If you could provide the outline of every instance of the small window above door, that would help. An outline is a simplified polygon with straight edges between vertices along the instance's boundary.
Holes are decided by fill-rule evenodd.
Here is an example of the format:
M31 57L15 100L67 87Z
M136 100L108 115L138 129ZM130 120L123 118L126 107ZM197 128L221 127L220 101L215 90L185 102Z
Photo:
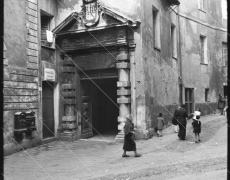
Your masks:
M54 46L53 45L52 41L48 40L48 39L47 37L51 35L52 36L52 33L50 32L51 33L47 35L47 31L51 31L51 25L51 24L53 20L53 16L49 14L44 11L41 11L41 26L40 30L41 36L41 46L50 47ZM49 39L51 38L52 38L54 37L50 37Z

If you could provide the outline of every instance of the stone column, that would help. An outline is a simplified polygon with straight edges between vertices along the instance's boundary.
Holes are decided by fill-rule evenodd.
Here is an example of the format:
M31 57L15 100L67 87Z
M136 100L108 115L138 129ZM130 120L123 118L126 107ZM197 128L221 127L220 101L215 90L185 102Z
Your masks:
M64 107L64 115L62 118L62 131L60 139L63 140L73 140L71 141L78 139L77 132L77 122L75 114L77 114L75 109L76 101L76 86L74 81L75 69L74 65L70 56L66 57L64 57L64 61L62 63L62 72L63 76L64 84L62 84L62 93L61 91L62 97L62 103Z
M119 121L118 130L121 130L115 138L116 142L123 142L124 140L124 133L123 129L126 121L126 116L129 115L130 115L130 107L131 99L130 97L131 93L130 89L131 85L130 78L130 71L129 73L130 66L129 59L128 50L123 47L122 46L119 50L119 54L117 57L117 61L118 59L119 63L117 63L118 75L119 80L117 83L118 90L117 91L118 99L117 97L117 102L119 105L119 112L118 123Z

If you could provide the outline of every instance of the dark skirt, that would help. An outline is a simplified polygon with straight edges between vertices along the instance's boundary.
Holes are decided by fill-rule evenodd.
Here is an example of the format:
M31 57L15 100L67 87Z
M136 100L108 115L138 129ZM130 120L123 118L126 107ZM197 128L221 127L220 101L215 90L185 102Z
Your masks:
M201 122L199 121L200 122L196 121L193 121L192 126L193 124L194 131L192 132L197 133L201 133Z
M123 149L125 151L136 151L136 144L133 139L133 134L131 133L127 133L129 134L125 135Z
M186 124L180 124L179 122L179 129L178 136L181 140L185 140L186 134Z

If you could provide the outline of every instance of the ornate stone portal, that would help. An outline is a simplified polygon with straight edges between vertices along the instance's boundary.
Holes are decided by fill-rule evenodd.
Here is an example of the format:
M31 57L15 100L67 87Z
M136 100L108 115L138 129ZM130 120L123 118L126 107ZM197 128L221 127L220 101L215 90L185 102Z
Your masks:
M63 51L72 55L76 52L82 52L95 53L102 52L111 54L114 59L113 53L118 54L115 60L107 60L104 65L106 67L100 67L104 63L99 62L100 65L95 64L98 60L94 58L91 59L79 56L77 61L73 62L77 64L77 67L68 67L70 71L62 73L69 74L71 69L80 70L86 70L110 68L116 68L113 66L116 62L116 67L118 71L117 94L118 95L117 102L119 106L118 127L119 132L115 139L118 142L123 142L124 138L124 134L123 129L126 121L126 117L131 115L131 92L130 69L130 59L134 60L134 56L131 52L133 52L135 48L133 41L133 31L129 28L135 28L140 24L128 18L114 12L108 8L101 6L98 0L83 0L83 8L80 13L74 12L68 17L58 26L54 30L55 35L60 37L61 46ZM65 106L65 114L62 119L64 132L70 132L70 126L73 134L76 129L74 125L66 125L66 119L71 119L67 123L73 122L73 124L79 124L76 121L75 114L72 109L74 106L74 95L73 97L74 89L71 85L75 83L71 80L67 83L70 88L63 91L63 93L68 93L72 95L67 98L72 97L71 104ZM134 63L132 63L132 67L134 70ZM67 68L63 66L63 70ZM136 79L132 78L132 82ZM67 88L67 85L62 86ZM80 116L83 116L82 111ZM102 61L105 60L98 58Z

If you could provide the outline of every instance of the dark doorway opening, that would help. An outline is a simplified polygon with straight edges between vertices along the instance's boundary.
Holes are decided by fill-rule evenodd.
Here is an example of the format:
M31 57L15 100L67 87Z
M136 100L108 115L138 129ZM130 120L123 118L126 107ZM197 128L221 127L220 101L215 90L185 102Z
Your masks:
M223 86L224 90L224 97L227 96L228 92L227 90L227 86Z
M113 78L105 79L107 78L103 79L93 79L93 83L92 81L90 81L91 85L90 87L91 89L91 93L92 115L92 129L94 138L104 140L110 139L114 139L115 137L118 133L118 123L117 119L119 115L119 107L117 103L117 78ZM82 83L89 81L90 80L83 80Z
M42 103L43 121L43 139L50 138L50 137L54 137L54 105L53 88L53 84L50 82L43 81L42 84Z
M93 127L96 129L93 129L94 135L98 135L99 132L101 135L106 134L116 135L118 132L118 123L117 119L119 114L119 109L117 103L117 87L116 85L117 79L102 79L98 80L94 80L95 84L92 85L92 91L93 89L92 96L92 103L93 109L92 107Z
M193 88L185 88L185 103L188 114L190 114L194 112L194 92L193 94L194 90Z

